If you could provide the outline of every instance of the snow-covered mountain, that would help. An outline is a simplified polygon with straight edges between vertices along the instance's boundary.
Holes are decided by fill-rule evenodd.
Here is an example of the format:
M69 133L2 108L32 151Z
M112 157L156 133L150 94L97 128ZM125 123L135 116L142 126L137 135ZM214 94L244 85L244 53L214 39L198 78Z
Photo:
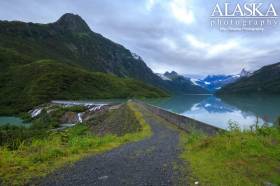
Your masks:
M241 78L248 77L252 75L252 73L243 69L242 69L240 73L235 75L209 75L202 79L191 78L181 75L174 71L170 72L166 72L163 74L157 73L158 76L163 80L167 81L175 87L177 88L179 87L186 93L207 93L207 91L211 93L213 93L219 90L226 85L234 82Z
M232 83L236 81L239 77L238 75L208 75L207 77L202 80L197 80L196 83L202 87L203 87L212 92L214 92L220 89L224 86L230 83Z
M252 73L243 69L242 70L239 74L233 75L209 75L203 79L198 79L190 78L190 80L194 85L198 85L206 89L211 92L215 92L219 90L224 86L228 84L233 83L239 79L244 77L248 77L252 75Z

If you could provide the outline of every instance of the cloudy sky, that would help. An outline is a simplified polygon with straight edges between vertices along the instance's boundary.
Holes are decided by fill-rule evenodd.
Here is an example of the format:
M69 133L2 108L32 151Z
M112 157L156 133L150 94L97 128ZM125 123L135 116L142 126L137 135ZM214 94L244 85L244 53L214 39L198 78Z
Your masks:
M141 56L148 65L154 72L161 72L174 70L182 74L200 75L211 74L234 74L239 72L243 68L250 70L254 70L264 65L274 63L280 61L280 30L279 26L271 26L265 29L264 32L232 32L226 31L222 32L210 26L210 16L218 0L104 0L15 0L0 0L0 20L18 20L30 22L47 23L56 21L63 14L69 12L77 14L84 18L93 31L100 33L104 36L123 45L127 48ZM277 12L280 9L278 0L264 0L263 2L273 2ZM238 0L230 0L233 5ZM251 0L247 0L247 2L254 2Z

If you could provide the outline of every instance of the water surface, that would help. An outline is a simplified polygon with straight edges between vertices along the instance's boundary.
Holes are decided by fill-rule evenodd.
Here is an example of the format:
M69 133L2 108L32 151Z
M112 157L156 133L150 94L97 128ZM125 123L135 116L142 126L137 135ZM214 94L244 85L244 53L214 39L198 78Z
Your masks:
M24 122L21 118L17 117L10 117L4 116L0 116L0 126L6 125L7 124L19 126L27 126L30 124L24 123Z
M227 129L230 121L236 122L243 128L247 128L257 122L260 124L267 123L271 123L275 122L280 115L280 96L228 96L218 97L211 95L183 95L179 96L174 96L169 98L159 99L150 99L144 100L147 102L173 112L196 119L197 120L222 128Z

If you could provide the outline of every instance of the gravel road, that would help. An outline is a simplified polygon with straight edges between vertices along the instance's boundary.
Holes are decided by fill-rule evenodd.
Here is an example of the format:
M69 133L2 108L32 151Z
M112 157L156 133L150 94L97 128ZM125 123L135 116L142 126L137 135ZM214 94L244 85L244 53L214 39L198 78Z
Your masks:
M187 185L185 180L186 176L184 175L181 167L185 166L182 160L179 159L180 150L179 145L179 131L170 126L167 122L154 116L146 110L141 109L146 121L149 123L153 131L153 135L152 137L139 142L127 144L111 151L103 154L89 157L78 162L71 166L68 166L53 173L48 176L41 181L40 185L45 186L82 185L115 186L133 185L131 186L158 185Z

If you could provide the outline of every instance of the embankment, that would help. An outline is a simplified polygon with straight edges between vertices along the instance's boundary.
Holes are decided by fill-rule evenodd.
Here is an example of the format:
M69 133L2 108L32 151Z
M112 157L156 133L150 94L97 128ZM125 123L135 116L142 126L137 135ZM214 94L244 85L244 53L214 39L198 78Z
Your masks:
M224 129L219 128L206 123L201 122L191 118L174 113L155 106L151 105L139 100L135 100L133 101L145 107L150 111L155 114L163 118L169 122L175 125L179 128L187 132L198 131L200 131L208 135L214 135L216 134L224 131Z

